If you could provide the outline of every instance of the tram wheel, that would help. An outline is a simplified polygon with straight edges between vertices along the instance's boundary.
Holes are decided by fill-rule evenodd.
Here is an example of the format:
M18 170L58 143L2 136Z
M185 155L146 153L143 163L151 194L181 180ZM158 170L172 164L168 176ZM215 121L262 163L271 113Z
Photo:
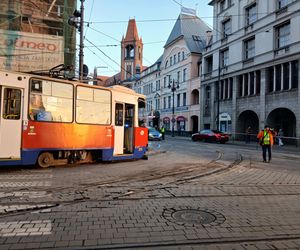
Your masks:
M38 165L43 168L46 168L52 165L54 158L53 160L53 156L52 154L48 152L43 152L45 153L40 154L38 158Z

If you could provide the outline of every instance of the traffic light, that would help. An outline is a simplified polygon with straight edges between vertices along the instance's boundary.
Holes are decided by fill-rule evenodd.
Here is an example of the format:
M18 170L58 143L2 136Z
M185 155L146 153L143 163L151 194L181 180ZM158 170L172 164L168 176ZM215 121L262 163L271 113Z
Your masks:
M73 15L69 17L68 22L68 24L75 27L75 28L79 28L80 26L80 20L79 20L81 17L81 12L77 10L76 9L73 13Z

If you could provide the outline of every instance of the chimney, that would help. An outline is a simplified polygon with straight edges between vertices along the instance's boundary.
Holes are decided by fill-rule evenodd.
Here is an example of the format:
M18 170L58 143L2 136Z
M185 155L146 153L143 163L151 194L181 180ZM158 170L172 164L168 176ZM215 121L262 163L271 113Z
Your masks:
M210 30L206 31L206 46L209 46L211 44L212 38L212 32L213 31Z

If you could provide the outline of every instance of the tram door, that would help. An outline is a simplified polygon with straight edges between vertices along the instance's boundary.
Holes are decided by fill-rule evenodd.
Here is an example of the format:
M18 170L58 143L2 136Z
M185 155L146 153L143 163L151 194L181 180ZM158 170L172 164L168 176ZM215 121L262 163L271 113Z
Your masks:
M116 103L115 106L115 122L114 147L114 155L119 155L124 153L123 145L124 135L124 104L120 103Z
M0 140L0 159L4 159L19 160L21 157L21 144L22 122L22 102L23 91L22 89L12 88L0 86Z
M131 154L133 153L133 143L134 121L134 105L130 104L126 104L116 103L115 110L115 126L114 147L114 155Z

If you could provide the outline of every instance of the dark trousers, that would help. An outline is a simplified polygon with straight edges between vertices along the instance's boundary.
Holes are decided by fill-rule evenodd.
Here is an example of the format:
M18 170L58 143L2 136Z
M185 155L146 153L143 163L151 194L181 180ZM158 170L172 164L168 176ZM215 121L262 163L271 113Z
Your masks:
M262 150L263 160L266 161L267 161L266 158L267 150L268 152L268 159L270 162L271 158L271 145L262 145Z

